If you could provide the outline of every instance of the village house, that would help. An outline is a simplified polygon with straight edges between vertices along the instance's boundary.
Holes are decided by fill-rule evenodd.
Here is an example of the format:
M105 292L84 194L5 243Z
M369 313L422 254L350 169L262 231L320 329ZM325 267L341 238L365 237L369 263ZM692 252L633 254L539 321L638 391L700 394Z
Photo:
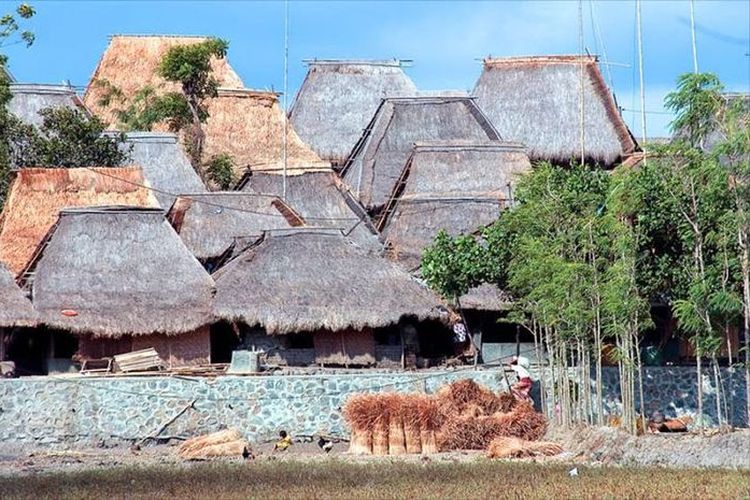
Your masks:
M289 111L290 122L301 138L324 160L331 162L334 168L340 169L375 113L383 98L417 94L417 88L403 70L405 62L398 60L315 60L307 61L308 71Z
M387 203L398 181L415 142L442 140L500 140L500 135L471 98L458 96L431 96L427 97L404 97L384 99L349 158L342 172L343 179L371 215L376 216Z
M51 357L70 360L95 359L147 348L154 348L167 367L210 363L210 343L209 328L212 321L211 308L214 292L214 283L210 276L190 253L158 208L130 207L88 207L61 210L58 221L38 250L21 284L31 290L32 303L52 340Z
M78 110L88 115L88 112L72 86L29 83L10 83L10 90L12 97L8 105L8 110L23 122L30 125L40 126L43 120L39 112L43 109L64 107Z
M544 160L566 165L573 159L580 159L582 147L587 161L610 168L640 150L621 115L614 97L607 87L595 56L577 56L547 56L488 58L484 60L484 68L473 91L478 104L487 115L504 139L525 144L532 161ZM582 70L583 74L583 132L581 132L581 86Z
M37 325L37 318L30 301L23 293L17 285L11 273L4 264L0 263L0 378L14 374L33 372L33 366L18 366L14 363L10 364L2 363L7 359L23 358L23 352L32 348L29 344L34 342L33 333L26 330Z
M241 328L243 345L247 348L264 348L275 362L292 365L309 365L362 366L415 364L417 359L443 356L450 351L451 337L442 323L447 321L447 311L437 296L393 263L365 251L337 230L321 228L297 228L265 232L264 237L213 275L216 282L215 316Z

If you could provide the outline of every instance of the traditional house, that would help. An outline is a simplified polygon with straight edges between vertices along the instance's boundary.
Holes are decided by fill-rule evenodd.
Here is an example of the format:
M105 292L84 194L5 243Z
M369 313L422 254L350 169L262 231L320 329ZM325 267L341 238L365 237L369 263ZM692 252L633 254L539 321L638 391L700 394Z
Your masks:
M22 273L47 233L57 220L59 211L64 208L93 206L110 204L134 206L157 207L158 203L152 192L143 186L145 181L140 168L129 167L125 168L25 168L14 172L3 211L0 215L0 261L6 262L12 273L17 276Z
M8 359L15 361L16 355L14 351L14 334L18 328L31 327L36 324L36 316L31 303L18 287L11 273L4 264L0 261L0 362ZM4 368L0 365L0 376L4 376L6 372ZM11 372L10 368L6 371Z
M129 151L131 163L142 168L144 177L152 189L160 207L167 211L172 205L178 194L187 193L202 193L206 191L205 185L192 166L175 134L154 132L134 132L126 134L125 148Z
M531 165L523 147L519 144L496 141L446 141L430 143L417 143L405 163L378 222L386 248L386 254L409 270L418 270L423 249L430 245L439 231L444 230L453 236L470 233L495 221L512 196L512 184L519 175L530 170Z
M308 71L289 112L289 119L302 140L309 145L322 159L330 162L336 167L342 166L380 104L383 98L404 95L416 95L416 87L403 70L403 62L398 60L313 60L308 62Z
M162 210L136 207L88 207L61 211L58 222L37 252L24 283L32 292L32 301L42 322L52 331L55 338L65 338L67 333L78 337L77 356L82 359L99 358L146 348L154 348L168 367L208 363L210 359L209 325L212 321L211 308L215 285L210 276L190 253L164 217Z
M377 232L363 208L354 198L340 179L331 169L323 171L298 170L295 175L282 176L275 172L248 171L236 188L241 191L258 195L269 195L285 198L286 202L295 212L299 214L308 226L313 226L340 229L358 244L369 251L378 252L382 249L377 237Z
M597 64L597 58L592 56L537 56L529 57L489 58L484 60L484 69L473 91L479 105L485 112L504 139L519 142L527 146L531 161L543 160L564 164L581 157L582 143L586 161L611 167L638 151L639 147L620 114L616 101L607 86ZM583 133L580 123L583 115Z
M275 196L236 192L218 192L183 195L174 203L167 216L182 240L187 247L209 272L215 271L220 265L234 254L255 242L267 230L302 226L304 222L300 216L280 199Z
M73 87L66 85L11 83L10 90L12 97L8 105L8 110L26 124L38 126L42 124L42 117L39 113L42 109L49 108L65 107L79 110L88 114L81 100L75 92Z
M398 181L415 142L442 140L471 140L476 141L499 140L500 136L471 98L456 96L387 98L383 100L375 115L349 157L342 173L343 178L357 198L372 215L377 215L387 203Z
M423 355L442 337L450 344L450 336L435 322L431 327L419 328L427 321L438 322L446 317L445 310L436 296L398 267L384 259L365 252L336 230L317 228L268 231L263 238L214 274L217 288L214 310L217 317L245 327L243 334L245 346L263 347L280 362L289 364L350 365L369 366L377 363L400 362L401 357Z

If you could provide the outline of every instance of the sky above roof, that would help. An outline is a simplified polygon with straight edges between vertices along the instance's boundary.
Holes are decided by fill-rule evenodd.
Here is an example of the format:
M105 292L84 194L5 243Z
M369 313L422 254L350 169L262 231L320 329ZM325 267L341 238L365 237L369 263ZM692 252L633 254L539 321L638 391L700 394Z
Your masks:
M414 60L407 72L421 90L472 89L481 71L481 57L578 53L579 49L579 1L435 2L342 2L290 1L289 6L289 52L288 99L290 104L305 75L304 59L402 58ZM284 2L221 2L100 1L30 2L38 12L29 25L38 40L29 50L19 44L7 47L11 71L19 82L59 83L65 80L85 87L111 34L183 34L220 36L230 42L229 61L249 88L284 90ZM671 117L661 103L678 75L692 70L690 1L644 1L642 5L647 123L647 136L666 136ZM612 87L633 134L641 136L635 15L635 1L581 1L585 46L590 53L600 55L605 78ZM699 70L716 73L730 91L750 92L750 1L695 1L695 9Z

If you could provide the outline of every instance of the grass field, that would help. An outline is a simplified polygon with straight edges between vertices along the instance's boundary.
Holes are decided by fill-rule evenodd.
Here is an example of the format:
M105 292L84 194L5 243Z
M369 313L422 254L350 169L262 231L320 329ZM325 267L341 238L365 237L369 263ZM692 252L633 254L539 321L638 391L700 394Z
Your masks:
M264 460L244 463L200 463L187 466L156 466L145 468L128 467L77 472L67 472L0 478L0 498L264 498L491 498L687 498L750 498L750 471L704 470L674 470L655 468L597 468L579 467L580 476L571 478L568 474L569 466L526 463L493 462L486 460L459 463L445 462L410 463L390 462L348 463L342 460L309 462Z

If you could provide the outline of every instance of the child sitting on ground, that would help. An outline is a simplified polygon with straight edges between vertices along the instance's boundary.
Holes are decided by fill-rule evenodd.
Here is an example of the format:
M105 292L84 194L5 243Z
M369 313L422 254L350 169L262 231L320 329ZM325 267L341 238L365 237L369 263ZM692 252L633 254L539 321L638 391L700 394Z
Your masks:
M285 430L281 430L279 434L281 439L274 445L274 451L286 451L293 443L291 438Z

